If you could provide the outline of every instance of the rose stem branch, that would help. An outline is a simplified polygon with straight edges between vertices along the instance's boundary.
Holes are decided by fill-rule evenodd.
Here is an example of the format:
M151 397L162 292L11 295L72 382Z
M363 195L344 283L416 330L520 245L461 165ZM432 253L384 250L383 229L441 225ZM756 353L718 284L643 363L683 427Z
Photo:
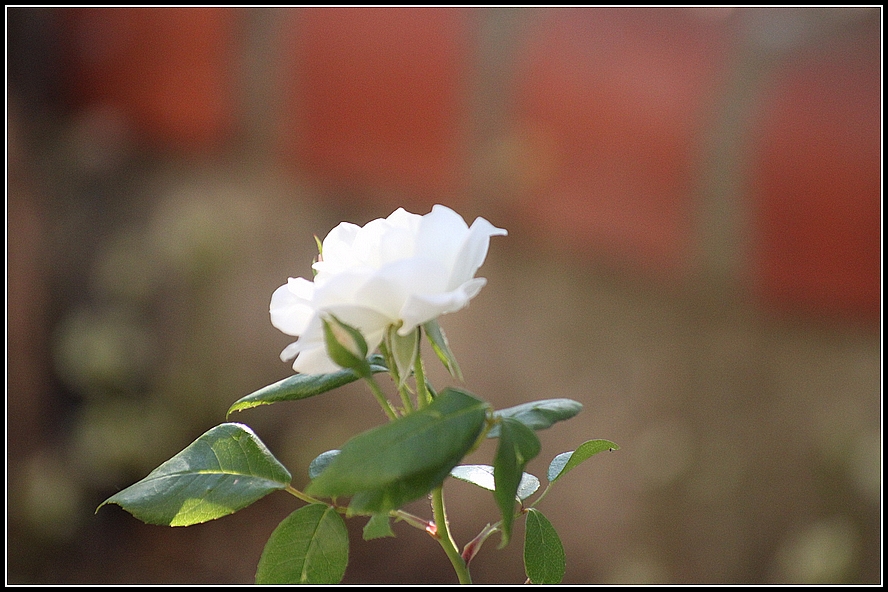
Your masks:
M379 404L390 420L394 420L398 417L384 393L372 375L369 375L364 378L366 379L371 391Z
M426 383L423 364L421 355L417 353L414 365L414 371L417 393L417 400L418 408L422 409L432 401Z
M474 557L479 552L481 547L488 537L499 529L501 521L499 521L493 525L488 524L482 529L476 537L465 546L462 553L462 557L466 563L468 565Z
M387 345L391 338L391 331L388 331L380 345L380 349L385 359L391 376L398 388L398 390L404 409L404 414L408 414L414 411L414 407L410 397L410 393L406 383L406 377L402 378L399 373L393 356L391 352L393 350Z
M394 510L389 512L389 516L396 519L401 520L418 529L427 532L434 532L436 528L434 523L402 510ZM347 514L348 509L344 506L339 506L335 503L329 503L306 494L296 489L288 484L284 490L297 498L310 504L324 504L329 506L341 514Z
M443 486L439 486L432 491L432 506L435 522L437 529L437 539L450 561L457 575L460 584L472 584L472 579L467 564L458 550L452 537L449 530L449 525L446 513L443 496Z
M306 494L294 488L288 484L284 490L289 493L301 500L306 502L310 504L319 503L326 503L322 501Z

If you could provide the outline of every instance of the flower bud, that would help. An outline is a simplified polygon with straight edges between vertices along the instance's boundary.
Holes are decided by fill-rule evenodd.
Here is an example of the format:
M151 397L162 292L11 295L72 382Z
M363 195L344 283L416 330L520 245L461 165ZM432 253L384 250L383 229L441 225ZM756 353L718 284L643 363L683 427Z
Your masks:
M355 371L359 376L364 377L372 375L367 361L368 345L359 330L341 321L331 314L322 319L327 354L337 365Z

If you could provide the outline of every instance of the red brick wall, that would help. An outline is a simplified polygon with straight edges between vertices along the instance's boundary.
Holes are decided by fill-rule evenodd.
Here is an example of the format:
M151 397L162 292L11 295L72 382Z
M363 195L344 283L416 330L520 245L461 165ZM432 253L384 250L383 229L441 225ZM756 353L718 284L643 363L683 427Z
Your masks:
M819 50L794 57L777 72L765 103L752 156L754 165L750 180L755 222L755 289L765 302L783 309L819 313L829 313L874 319L879 318L881 302L881 56L879 28L873 28L838 40Z
M237 117L234 80L239 38L237 28L239 17L238 11L214 8L97 8L60 11L68 34L65 41L71 63L67 75L71 100L77 107L99 107L113 109L126 119L140 139L154 148L190 153L219 150L231 139Z
M461 151L468 116L467 91L464 85L471 64L470 11L457 9L334 9L298 11L293 19L284 50L287 57L284 116L285 129L293 131L280 139L284 157L298 168L337 187L380 187L397 193L400 199L428 206L447 195L452 197L460 188L465 156Z
M547 166L520 205L526 216L571 247L659 275L670 274L688 267L693 229L693 213L697 154L717 85L726 66L725 49L727 39L723 22L699 19L693 11L571 9L543 13L520 49L520 65L514 81L516 107L510 124L516 136L524 135Z
M272 79L276 137L268 151L327 190L421 210L436 202L498 207L523 221L536 238L558 242L567 252L655 277L682 277L694 266L701 169L714 106L735 61L743 10L559 9L492 13L481 9L407 9L353 8L277 11L281 34L271 42L278 66ZM738 259L738 283L765 306L783 310L877 319L880 311L881 199L881 54L878 12L841 21L837 32L775 64L738 129L751 129L737 204L749 226L742 245L750 259ZM148 147L194 152L219 151L242 137L244 115L237 71L251 12L241 9L81 9L64 11L74 49L69 67L70 96L78 108L109 104L123 113ZM514 19L513 34L500 41L504 61L497 93L486 103L472 102L480 63L484 63L483 22L501 15ZM479 121L495 124L478 136ZM499 113L477 113L479 103Z

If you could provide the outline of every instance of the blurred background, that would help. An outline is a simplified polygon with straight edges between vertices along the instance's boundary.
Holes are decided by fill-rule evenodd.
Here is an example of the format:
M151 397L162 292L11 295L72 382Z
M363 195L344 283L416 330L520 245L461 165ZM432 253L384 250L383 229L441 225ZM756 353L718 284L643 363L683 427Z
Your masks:
M544 451L527 469L541 478L551 458L591 438L607 438L622 447L577 467L539 506L561 535L568 556L565 583L881 583L881 286L881 8L842 9L216 8L115 9L7 8L7 582L17 584L251 583L263 545L278 522L298 506L286 493L274 493L235 515L186 529L144 525L117 506L94 509L220 422L233 401L292 372L277 356L291 339L270 326L270 294L290 276L309 276L315 241L344 219L361 225L401 207L423 215L437 202L509 230L494 240L480 274L490 282L467 309L440 319L465 374L465 387L499 407L564 396L584 403L580 416L539 433ZM252 410L232 418L250 425L304 487L312 457L385 420L366 388L354 384L313 399ZM361 520L348 521L353 543L346 583L455 583L441 550L423 533L398 523L395 538L363 542ZM455 538L463 545L497 514L491 495L467 484L447 482ZM515 542L500 551L493 536L472 565L478 583L523 583L521 527ZM429 372L438 389L453 382L427 353ZM490 463L493 449L484 447L470 461ZM425 503L411 509L430 517Z

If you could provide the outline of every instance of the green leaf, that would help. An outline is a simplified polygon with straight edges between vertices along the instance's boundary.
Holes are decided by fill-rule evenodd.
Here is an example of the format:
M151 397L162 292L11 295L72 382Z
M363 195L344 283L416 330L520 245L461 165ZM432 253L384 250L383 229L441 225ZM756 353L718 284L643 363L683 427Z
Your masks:
M356 373L348 369L344 369L333 373L315 375L303 374L296 374L258 390L238 400L228 409L227 416L236 411L241 411L263 405L272 404L277 402L298 400L315 396L355 381L360 378ZM374 355L367 359L372 373L388 372L379 355Z
M329 450L319 455L310 462L308 470L309 478L314 479L325 469L340 452L339 450Z
M264 548L257 569L256 584L337 584L342 580L348 563L349 545L347 529L341 516L332 508L324 504L310 504L295 511L282 521L272 533Z
M524 424L509 417L501 419L499 443L494 460L494 474L495 486L494 497L500 509L502 517L502 541L499 548L504 547L509 542L514 514L515 501L523 470L527 463L540 452L541 444L533 431Z
M462 382L463 378L461 371L454 355L450 348L446 336L438 323L436 318L422 325L432 346L433 350L451 375Z
M504 409L495 411L493 416L503 418L507 417L517 420L533 430L541 430L549 427L556 422L566 420L578 414L582 409L582 404L571 399L562 398L535 401ZM500 432L499 427L495 425L486 436L490 438L498 437Z
M307 486L306 493L318 496L352 496L349 512L361 514L387 512L423 496L440 484L450 471L472 447L485 423L487 404L462 390L447 388L438 395L433 402L424 408L356 436L344 444L339 455Z
M384 513L372 514L366 525L364 527L362 536L364 540L369 540L386 537L394 537L395 535L391 527L389 514Z
M283 489L290 483L291 475L247 426L235 423L226 423L212 428L175 456L158 467L142 480L108 498L99 508L108 503L117 504L144 522L157 525L184 526L201 523L233 513L249 505L273 491Z
M554 482L564 474L593 455L606 450L613 451L619 449L619 446L609 440L597 439L588 441L582 444L574 451L565 452L556 456L550 464L547 473L547 477L550 482Z
M536 509L531 508L527 511L526 518L524 556L525 571L530 581L535 584L559 584L562 580L566 570L565 553L560 539L554 528L545 516Z
M390 336L392 355L394 359L400 382L397 386L400 388L411 374L413 370L414 363L419 351L419 328L415 329L406 336L399 335L396 328L393 325L390 329Z
M489 465L459 465L451 470L450 475L460 480L471 483L478 486L491 491L495 491L494 472L494 467ZM524 500L538 490L540 484L539 480L535 476L528 473L523 473L517 491L517 499Z

